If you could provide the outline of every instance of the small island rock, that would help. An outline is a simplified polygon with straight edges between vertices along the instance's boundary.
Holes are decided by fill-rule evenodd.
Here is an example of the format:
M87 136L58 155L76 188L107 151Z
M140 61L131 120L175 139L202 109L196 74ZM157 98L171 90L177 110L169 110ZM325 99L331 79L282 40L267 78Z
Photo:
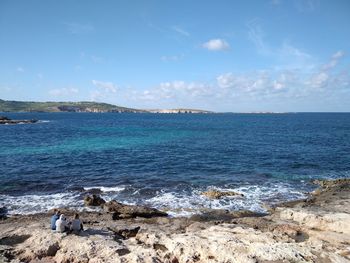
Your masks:
M25 120L13 120L5 116L0 116L0 124L30 124L38 122L39 121L35 119Z

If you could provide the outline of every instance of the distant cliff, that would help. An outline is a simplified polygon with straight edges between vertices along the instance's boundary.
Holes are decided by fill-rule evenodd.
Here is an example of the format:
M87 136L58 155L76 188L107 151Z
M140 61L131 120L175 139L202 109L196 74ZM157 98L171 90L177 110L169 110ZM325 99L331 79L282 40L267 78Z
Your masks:
M210 113L209 111L190 109L176 109L164 110L160 109L154 110L147 110L130 108L122 107L110 104L105 103L91 102L43 102L21 101L8 101L0 99L0 112L97 112L105 112L128 113Z

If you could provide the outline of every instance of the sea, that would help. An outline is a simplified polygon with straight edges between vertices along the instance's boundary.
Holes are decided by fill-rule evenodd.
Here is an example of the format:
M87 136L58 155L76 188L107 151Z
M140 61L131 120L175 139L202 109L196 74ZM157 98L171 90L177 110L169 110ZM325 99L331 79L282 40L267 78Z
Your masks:
M272 205L284 201L306 198L306 193L315 189L312 180L350 177L350 113L294 113L272 114L190 114L80 113L2 113L12 119L37 119L41 121L34 124L0 125L0 207L5 206L10 214L27 214L43 212L56 207L67 207L84 210L83 197L90 191L99 190L102 197L107 200L113 199L128 204L146 205L166 211L172 216L188 216L213 209L265 211L265 204ZM243 198L234 196L213 200L203 196L202 192L210 190L242 192Z

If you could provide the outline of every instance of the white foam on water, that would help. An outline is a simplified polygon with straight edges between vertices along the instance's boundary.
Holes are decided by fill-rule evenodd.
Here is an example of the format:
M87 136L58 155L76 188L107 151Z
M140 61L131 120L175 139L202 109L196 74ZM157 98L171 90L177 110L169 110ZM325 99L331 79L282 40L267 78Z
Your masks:
M126 189L125 188L124 186L107 187L101 186L95 186L93 187L84 187L84 190L87 191L94 189L98 189L102 191L103 192L120 192Z
M296 190L290 185L283 183L275 183L277 184L255 185L246 185L234 188L230 188L211 186L204 188L191 189L192 191L175 192L171 191L160 191L156 196L146 199L136 198L131 194L129 197L125 196L120 200L117 195L126 188L121 186L111 187L95 186L97 187L85 187L86 190L99 188L104 193L100 196L107 201L114 199L125 204L133 205L137 204L150 206L167 212L171 216L175 217L184 216L186 217L213 209L242 210L249 210L257 212L266 212L264 208L264 203L276 203L289 200L304 198L305 194ZM0 195L0 206L6 206L10 214L27 214L45 212L54 208L67 207L78 210L98 211L94 208L88 208L84 207L82 195L78 192L63 193L42 195L32 195L16 196ZM211 199L201 194L202 192L207 190L232 191L242 193L245 197L237 196L229 196L218 199Z
M39 195L30 195L16 196L0 195L0 206L6 206L10 215L13 214L30 214L37 213L46 212L51 209L56 208L60 208L64 207L75 208L83 207L83 201L77 194L69 193L57 193L59 194Z
M254 185L244 186L233 189L233 190L244 194L247 199L257 200L261 202L267 202L276 203L293 199L300 199L306 197L305 193L296 190L287 184L281 183L277 183L272 185Z
M169 215L177 217L178 216L190 216L197 213L200 213L209 209L245 210L249 210L257 212L266 212L264 205L266 203L276 203L289 200L304 198L306 194L295 190L286 184L277 184L269 186L253 185L232 188L222 188L213 186L209 186L206 190L231 191L242 193L245 197L235 196L229 196L218 199L211 199L200 194L204 191L195 188L191 193L161 192L156 196L145 201L147 205L163 210L167 211Z

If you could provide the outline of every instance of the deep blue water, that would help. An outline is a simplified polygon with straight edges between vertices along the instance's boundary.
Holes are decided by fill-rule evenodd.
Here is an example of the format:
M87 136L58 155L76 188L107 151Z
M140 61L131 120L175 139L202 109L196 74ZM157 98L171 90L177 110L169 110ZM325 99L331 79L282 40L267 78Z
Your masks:
M350 177L350 114L346 113L251 114L210 114L206 115L184 114L132 114L48 113L10 113L6 116L15 119L27 119L36 118L44 121L36 124L8 125L0 125L0 206L6 205L12 213L25 213L42 211L55 206L82 206L82 186L86 189L100 187L106 200L113 198L128 203L145 204L168 210L174 214L188 214L206 208L248 209L261 210L262 203L266 202L270 203L302 197L305 192L313 188L309 181L316 178ZM245 193L245 198L229 198L212 201L200 195L201 191L210 189L233 190Z

